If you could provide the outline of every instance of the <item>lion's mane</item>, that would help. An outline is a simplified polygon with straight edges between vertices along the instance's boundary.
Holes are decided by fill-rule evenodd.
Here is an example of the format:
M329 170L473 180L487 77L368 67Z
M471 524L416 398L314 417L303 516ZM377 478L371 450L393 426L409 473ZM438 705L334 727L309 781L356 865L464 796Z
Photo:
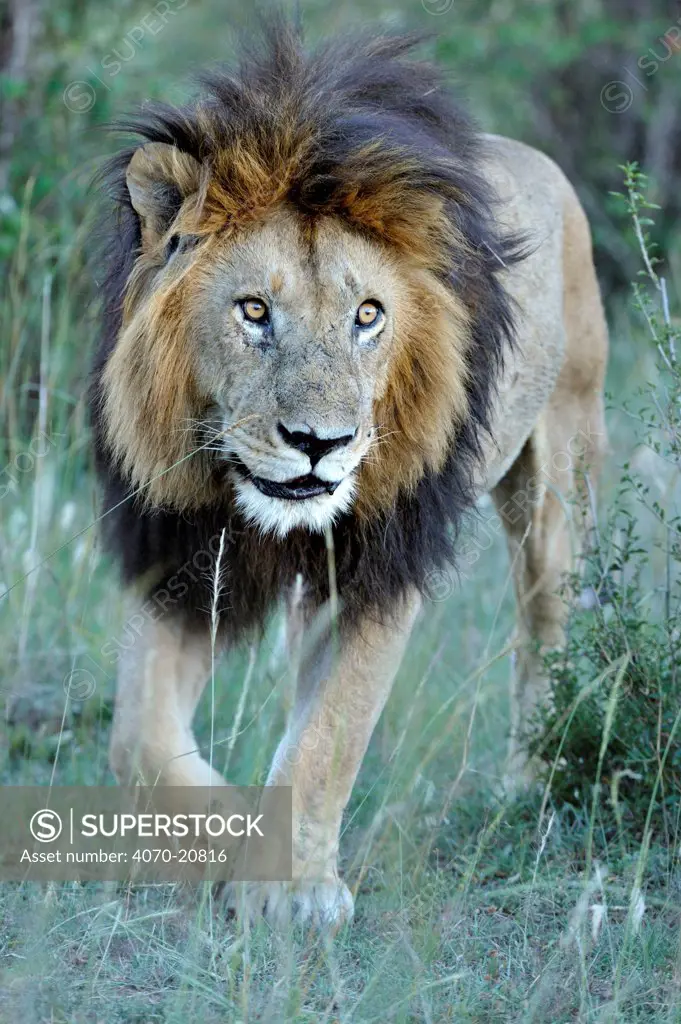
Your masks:
M139 142L167 142L209 169L202 199L206 229L233 230L283 201L309 219L331 214L408 256L447 288L466 313L468 337L463 372L467 412L456 425L437 423L437 409L429 408L417 350L399 369L402 390L419 389L425 394L416 421L408 425L412 445L444 429L448 447L436 469L425 467L418 480L405 481L369 514L355 510L345 514L333 529L335 573L345 627L351 627L363 614L385 614L410 585L427 589L429 573L450 563L461 517L474 504L473 476L489 426L491 403L504 355L514 336L511 304L498 275L521 256L521 242L501 235L495 219L494 197L480 172L484 144L470 120L451 99L440 76L430 65L409 59L417 38L353 39L307 54L295 32L281 20L266 31L264 41L244 54L240 68L205 75L200 99L183 109L155 103L121 128L137 133ZM130 495L131 487L107 443L102 414L102 376L120 332L126 289L141 247L140 224L129 197L124 174L133 151L128 149L109 163L104 178L116 212L109 216L103 325L90 394L97 468L104 485L105 536L129 583L157 572L156 590L165 588L199 551L215 550L214 538L225 528L223 623L234 638L261 627L276 597L302 573L309 599L320 605L329 595L329 558L324 537L297 530L282 540L266 536L240 519L227 482L205 506L186 512L167 505L151 509ZM203 573L194 568L173 591L172 606L194 616L210 604ZM448 346L448 336L422 337L423 346ZM183 196L168 188L168 203L180 205ZM385 473L400 482L398 464Z

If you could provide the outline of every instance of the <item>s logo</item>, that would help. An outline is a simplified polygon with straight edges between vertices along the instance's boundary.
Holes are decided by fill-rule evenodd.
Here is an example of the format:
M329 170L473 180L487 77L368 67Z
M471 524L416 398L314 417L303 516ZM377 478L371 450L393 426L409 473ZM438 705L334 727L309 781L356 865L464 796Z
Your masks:
M57 812L49 809L43 809L38 811L32 816L29 826L32 836L39 842L51 842L58 838L62 830L62 822L60 817Z

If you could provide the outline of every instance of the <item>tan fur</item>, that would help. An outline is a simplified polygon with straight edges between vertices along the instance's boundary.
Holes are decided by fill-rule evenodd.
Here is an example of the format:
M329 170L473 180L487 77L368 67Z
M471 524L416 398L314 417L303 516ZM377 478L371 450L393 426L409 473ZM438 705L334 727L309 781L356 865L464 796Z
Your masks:
M582 521L570 505L588 471L592 484L606 444L602 396L607 336L592 260L588 226L576 197L560 171L542 155L509 140L491 139L487 174L500 193L499 217L507 227L529 231L538 248L533 256L506 274L505 284L520 306L519 348L501 380L493 433L478 480L480 493L491 491L507 530L514 567L519 629L510 763L518 771L521 727L547 687L535 647L561 644L566 609L558 593L562 573L571 567L582 543ZM373 729L386 700L419 604L411 594L391 627L367 621L334 661L328 635L303 662L286 732L274 759L269 781L291 784L294 796L294 883L247 886L245 902L253 914L264 910L274 922L284 922L294 902L302 919L333 926L352 914L352 897L338 876L337 855L341 818ZM394 494L394 479L414 483L421 465L439 465L452 421L465 414L461 355L467 343L466 317L422 263L437 209L424 212L423 231L411 240L404 221L375 223L390 245L355 241L334 224L319 249L330 267L341 241L350 255L329 277L342 289L366 267L411 308L406 327L390 339L389 372L367 363L374 400L366 413L386 430L384 461L362 466L359 502L364 515L370 515ZM134 776L200 784L206 781L207 764L196 754L191 722L208 666L208 636L171 631L162 623L147 623L147 633L122 666L111 757L119 778ZM183 341L153 328L152 321L174 297L158 294L147 312L131 314L109 383L112 424L133 388L144 396L137 425L131 419L128 440L142 469L130 468L132 476L145 475L171 457L167 430L174 415L189 413L205 372L183 352ZM266 272L281 277L280 295L297 295L299 323L320 306L303 285L300 240L288 214L269 212L260 242L271 256ZM316 394L329 372L331 355L321 338L319 364L311 367L292 356L291 379L282 382L285 403L288 383L305 397ZM267 173L244 158L235 171L244 188L253 174L257 209L272 201ZM359 397L341 364L332 386L347 389L333 413L339 420ZM207 193L204 209L214 219L227 199ZM446 358L435 342L444 331L458 340ZM308 628L296 606L290 614L294 635ZM259 460L270 458L265 430L257 436ZM359 196L347 196L360 218L371 216ZM423 378L417 385L406 368L417 358ZM239 258L255 259L248 232ZM134 432L143 429L153 434L147 450ZM143 329L149 330L152 351L142 351ZM171 370L180 376L171 384L165 376ZM179 491L190 481L177 479Z
M189 456L195 446L191 424L200 406L195 382L191 348L182 330L183 287L181 281L178 286L153 294L147 308L124 326L104 374L104 406L108 443L135 487L143 487L143 498L151 504L171 502L181 493L198 500L210 498L210 479L206 458L200 453Z
M514 494L526 493L530 479L540 480L539 499L532 505L527 505L520 520L504 518L513 565L518 611L518 640L517 663L513 679L511 741L509 767L511 777L528 772L523 751L523 730L535 707L545 698L547 685L541 657L543 651L563 645L567 605L559 590L565 574L573 570L590 539L593 509L592 499L607 441L604 415L603 390L607 353L607 330L592 262L589 226L572 189L564 190L563 269L563 316L566 334L565 355L554 389L519 457L492 494L499 508Z
M380 458L365 462L361 467L358 507L366 517L390 506L400 488L415 486L426 469L438 470L442 467L452 435L467 413L464 354L469 342L467 331L469 317L465 307L429 274L405 267L401 315L403 327L394 339L390 360L390 371L385 392L374 404L374 418L382 438ZM442 337L448 338L449 345L439 344Z

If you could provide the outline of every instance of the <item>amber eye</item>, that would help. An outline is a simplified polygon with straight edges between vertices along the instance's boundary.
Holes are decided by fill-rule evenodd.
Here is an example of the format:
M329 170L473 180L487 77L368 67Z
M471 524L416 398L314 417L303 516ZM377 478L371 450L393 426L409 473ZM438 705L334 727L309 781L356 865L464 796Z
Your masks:
M241 301L240 305L246 320L259 324L266 324L269 320L269 310L266 304L262 300L255 298L248 298Z
M382 311L380 304L372 300L369 300L362 303L358 308L355 322L358 327L372 327L378 320Z

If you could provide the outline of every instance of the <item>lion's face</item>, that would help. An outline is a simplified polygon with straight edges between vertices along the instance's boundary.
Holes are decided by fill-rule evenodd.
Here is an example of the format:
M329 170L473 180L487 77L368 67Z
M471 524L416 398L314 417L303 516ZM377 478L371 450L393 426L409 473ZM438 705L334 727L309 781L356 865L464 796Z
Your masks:
M439 471L467 409L466 351L470 342L470 315L460 299L438 276L437 228L443 215L438 199L430 196L410 212L411 234L401 219L405 206L391 193L386 208L358 193L356 210L349 199L344 214L307 215L279 194L280 186L246 162L243 186L222 187L220 174L173 147L154 143L137 149L127 171L127 187L141 227L142 246L125 289L122 324L102 376L101 405L108 444L123 470L149 503L187 510L223 500L225 472L246 520L281 537L296 526L322 532L353 505L364 516L390 510L399 491L414 488L427 470Z
M354 500L359 464L380 438L382 424L374 422L374 410L386 387L395 316L399 314L399 277L380 247L328 218L307 232L293 211L279 210L264 221L247 229L235 241L213 244L195 263L196 286L188 300L198 389L209 406L207 418L216 435L211 447L231 463L238 504L249 521L282 535L296 525L321 531Z

